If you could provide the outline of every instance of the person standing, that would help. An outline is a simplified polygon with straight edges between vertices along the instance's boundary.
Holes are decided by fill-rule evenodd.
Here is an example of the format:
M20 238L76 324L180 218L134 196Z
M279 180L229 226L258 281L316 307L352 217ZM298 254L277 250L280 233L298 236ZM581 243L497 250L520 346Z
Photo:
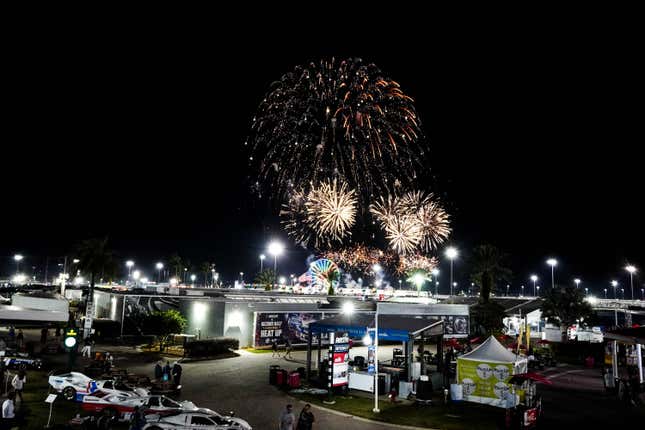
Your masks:
M295 425L295 417L292 411L292 405L287 403L285 410L283 410L280 416L279 425L279 430L295 430L294 423Z
M15 392L15 396L20 398L21 404L23 401L23 397L22 393L24 389L24 386L26 382L26 371L21 369L14 377L12 381L12 385Z
M11 429L13 424L15 420L15 406L14 402L15 398L15 393L10 392L7 399L3 402L2 407L2 420L3 428Z
M82 356L85 357L90 358L91 356L91 349L92 343L91 336L87 336L83 341L83 347L81 351L82 352Z
M161 363L161 361L158 361L155 366L154 371L155 378L156 380L161 381L163 374L163 369Z
M312 430L312 427L315 420L313 413L311 411L311 404L306 404L300 414L298 419L297 430Z
M278 359L279 357L280 359L280 353L279 353L277 341L274 339L272 343L272 352L273 350L272 358L275 358L277 354Z
M170 363L168 360L163 368L163 381L165 382L170 380L171 372L171 368Z
M8 333L9 339L9 343L12 344L14 343L15 339L15 330L14 326L10 326Z
M16 340L17 344L17 348L20 352L23 348L24 342L24 335L22 329L19 329L18 336L17 334Z
M173 365L172 370L173 381L176 386L179 386L180 384L182 372L182 368L180 364L179 363L175 361Z
M291 342L289 338L286 338L285 345L285 359L287 358L292 359L291 353L292 347L292 346Z

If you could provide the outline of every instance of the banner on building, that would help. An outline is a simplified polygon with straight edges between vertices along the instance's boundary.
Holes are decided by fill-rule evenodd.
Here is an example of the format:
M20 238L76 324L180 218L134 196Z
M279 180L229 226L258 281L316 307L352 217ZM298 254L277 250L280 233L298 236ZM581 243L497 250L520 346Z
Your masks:
M468 336L469 332L469 316L465 315L441 315L440 317L444 324L444 335L447 337L464 337Z
M254 347L265 347L271 345L274 341L280 344L284 344L288 339L292 345L302 345L307 343L308 332L307 328L309 323L317 321L323 318L323 313L309 313L257 312L255 315L255 324ZM326 334L322 334L322 344L328 345L328 340ZM317 344L318 340L315 334L312 339L312 343Z

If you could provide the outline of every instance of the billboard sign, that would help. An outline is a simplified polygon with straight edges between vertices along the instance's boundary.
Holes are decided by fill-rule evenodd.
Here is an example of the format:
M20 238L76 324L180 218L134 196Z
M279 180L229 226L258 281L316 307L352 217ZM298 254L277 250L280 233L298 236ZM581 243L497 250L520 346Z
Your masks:
M287 339L294 345L303 345L307 343L308 332L307 329L309 323L322 319L322 313L309 313L257 312L255 320L254 343L254 347L263 347L270 346L274 341L280 344L284 344ZM322 344L327 345L328 343L327 334L322 334ZM318 336L314 335L311 342L315 344L318 342Z

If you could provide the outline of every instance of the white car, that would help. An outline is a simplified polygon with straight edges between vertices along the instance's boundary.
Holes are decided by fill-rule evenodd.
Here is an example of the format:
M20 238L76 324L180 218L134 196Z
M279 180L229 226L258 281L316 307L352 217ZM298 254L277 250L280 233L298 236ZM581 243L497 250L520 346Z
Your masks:
M203 409L188 412L182 411L175 414L163 416L159 415L150 415L146 416L147 423L144 427L144 430L183 429L218 430L252 430L252 427L244 420L230 416L223 416L211 410Z
M102 390L97 390L91 394L85 395L82 401L81 409L95 413L104 413L111 416L123 419L129 419L136 406L144 409L146 415L152 414L163 415L176 413L182 410L187 411L194 411L198 410L194 403L188 401L178 402L164 396L132 397L117 393L109 393Z
M58 392L62 393L64 398L67 400L75 400L77 393L84 394L88 394L94 391L96 384L94 380L81 373L75 372L70 372L59 375L53 375L48 378L49 385Z
M146 397L149 395L149 391L143 388L136 387L132 387L127 384L117 380L102 380L96 382L97 389L109 393L113 394L126 395L129 397Z

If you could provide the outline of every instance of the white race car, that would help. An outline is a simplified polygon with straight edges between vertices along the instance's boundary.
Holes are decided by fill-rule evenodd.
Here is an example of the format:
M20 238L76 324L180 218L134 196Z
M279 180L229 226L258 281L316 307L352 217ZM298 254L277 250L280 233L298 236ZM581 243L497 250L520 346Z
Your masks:
M143 408L146 414L152 414L163 415L177 412L181 410L198 410L194 403L188 401L178 402L164 396L134 397L125 396L118 393L110 393L102 390L98 390L90 394L84 396L82 402L82 408L87 411L97 413L101 412L114 417L125 419L129 419L131 414L137 406Z
M95 390L96 382L82 373L74 372L50 376L48 380L50 386L54 388L58 392L62 393L64 398L67 400L76 400L76 393L85 394L89 394Z
M203 409L188 412L182 411L175 414L167 415L163 416L159 415L150 415L146 416L147 423L144 427L144 430L183 429L218 430L252 430L252 427L244 420L230 416L223 416L211 410Z
M115 394L125 395L126 394L131 397L146 397L149 395L149 391L143 388L136 387L132 387L127 384L117 380L103 380L96 382L97 389L108 393Z

